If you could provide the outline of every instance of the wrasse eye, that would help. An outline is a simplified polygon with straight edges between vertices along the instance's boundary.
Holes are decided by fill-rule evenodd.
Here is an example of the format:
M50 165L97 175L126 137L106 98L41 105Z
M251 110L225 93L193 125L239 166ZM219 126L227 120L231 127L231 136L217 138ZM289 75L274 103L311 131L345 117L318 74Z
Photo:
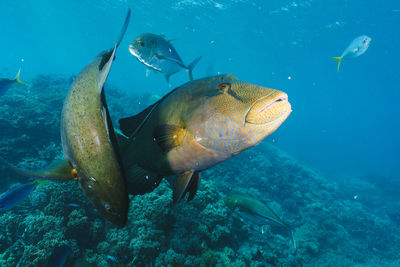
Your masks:
M225 93L226 92L230 89L231 85L228 83L223 83L219 85L219 89Z

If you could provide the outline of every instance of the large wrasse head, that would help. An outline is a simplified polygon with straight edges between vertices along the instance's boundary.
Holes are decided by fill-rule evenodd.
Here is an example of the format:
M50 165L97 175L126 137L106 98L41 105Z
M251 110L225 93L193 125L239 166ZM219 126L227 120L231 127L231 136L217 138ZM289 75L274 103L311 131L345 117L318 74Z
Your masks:
M234 75L221 75L213 77L194 81L191 86L203 89L193 91L193 97L202 96L204 100L202 104L194 108L187 123L196 140L203 146L214 151L223 157L227 157L238 154L247 149L259 143L266 137L272 133L284 122L291 112L291 107L286 93L273 89L259 86L239 80Z

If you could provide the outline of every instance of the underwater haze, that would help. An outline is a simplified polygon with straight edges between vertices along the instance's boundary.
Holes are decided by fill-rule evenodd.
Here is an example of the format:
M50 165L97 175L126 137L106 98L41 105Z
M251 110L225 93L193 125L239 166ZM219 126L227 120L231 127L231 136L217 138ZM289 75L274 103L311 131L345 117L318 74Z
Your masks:
M135 37L144 32L163 34L173 42L184 62L188 64L199 55L204 56L194 71L195 79L222 73L230 73L253 83L282 90L288 93L294 112L274 139L281 147L290 152L298 159L329 175L359 174L372 171L397 179L400 168L398 161L400 155L399 122L400 107L396 104L400 94L397 81L400 39L396 33L396 27L400 22L400 4L396 1L346 1L156 1L6 1L0 2L2 33L1 52L2 66L9 69L9 75L13 75L21 64L20 60L24 58L23 76L29 78L42 73L76 74L100 51L108 48L116 37L119 25L127 8L132 8L132 20L118 56L118 62L111 71L109 82L128 92L142 93L151 90L164 94L170 90L162 75L151 74L149 78L145 77L145 67L129 54L128 45ZM330 57L339 56L354 38L364 34L370 36L372 40L369 50L359 58L343 63L340 72L336 73L336 64ZM186 74L182 72L171 77L172 88L186 81Z
M187 71L183 70L171 76L169 84L162 73L150 71L128 51L129 44L139 35L146 32L164 35L171 42L186 65L198 57L203 56L193 71L194 79L223 74L232 74L242 81L286 92L293 110L288 119L270 136L259 145L206 171L195 199L191 202L173 206L171 187L165 180L153 192L139 196L131 196L127 227L116 228L102 218L75 184L40 183L24 203L0 214L0 266L43 266L47 264L55 247L68 243L68 258L65 266L171 266L400 266L400 176L400 88L399 84L400 38L400 2L395 0L271 0L34 0L1 0L0 5L0 77L13 79L21 67L20 80L28 85L15 84L0 97L0 155L22 169L42 168L61 155L60 126L61 108L71 82L81 70L102 51L113 47L127 11L131 9L130 25L118 50L105 87L114 128L118 128L118 119L136 114L172 90L188 81ZM225 206L224 199L231 191L238 191L267 203L294 232L295 248L288 232L270 225L263 226L239 215ZM365 53L353 59L343 59L339 71L333 57L339 57L352 41L360 35L368 35L372 41ZM0 165L2 180L1 192L30 181Z

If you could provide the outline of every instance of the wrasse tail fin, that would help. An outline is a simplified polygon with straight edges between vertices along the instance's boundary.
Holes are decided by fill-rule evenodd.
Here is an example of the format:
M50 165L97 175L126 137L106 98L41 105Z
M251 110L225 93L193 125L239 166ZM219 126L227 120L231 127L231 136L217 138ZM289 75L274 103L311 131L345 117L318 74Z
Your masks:
M18 71L18 72L15 78L14 77L14 81L20 84L26 85L26 83L25 83L19 79L21 70L21 67Z
M53 164L48 168L44 170L36 171L30 171L19 169L7 162L4 158L0 157L0 162L7 166L9 168L16 173L23 176L36 178L37 179L43 179L61 181L70 181L75 179L75 172L70 165L67 160L60 161ZM36 180L39 184L45 182L40 182Z
M339 57L332 57L332 59L337 61L338 62L337 71L338 72L339 72L340 64L341 66L342 57L343 56Z
M203 57L201 56L198 57L189 64L187 68L188 69L188 73L190 81L194 80L193 79L193 74L192 72L194 68L200 60Z

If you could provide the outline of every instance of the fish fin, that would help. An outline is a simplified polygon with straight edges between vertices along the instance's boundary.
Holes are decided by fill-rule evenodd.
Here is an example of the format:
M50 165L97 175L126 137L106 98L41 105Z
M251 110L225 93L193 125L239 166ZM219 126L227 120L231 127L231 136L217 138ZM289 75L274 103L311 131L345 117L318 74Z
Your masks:
M164 124L159 124L155 129L153 135L154 138L157 143L163 151L165 153L169 152L171 150L176 147L177 147L181 144L184 137L186 133L186 131L183 127L174 125Z
M167 40L169 43L173 43L172 42L177 40L178 39L175 38Z
M31 177L39 179L44 179L62 181L70 181L76 179L76 170L73 169L67 160L62 160L52 164L46 169L38 171L30 171L19 169L7 162L4 158L0 157L0 161L13 171L23 176Z
M115 129L116 133L117 134L115 134L119 149L120 148L126 147L129 143L129 138L122 133L117 129Z
M193 75L192 72L194 68L200 60L203 57L201 56L198 57L190 63L187 67L188 72L190 81L194 80L193 79Z
M160 103L166 98L177 90L179 86L171 91L159 100L145 109L139 113L133 116L125 118L120 119L119 121L120 127L121 132L125 135L130 137L137 133L138 131L147 120L153 111L158 105Z
M170 76L175 73L171 73L169 74L165 74L165 78L168 84L170 84Z
M338 73L339 71L339 70L341 63L343 57L342 56L340 57L332 57L332 59L337 61L338 62L337 71Z
M117 47L119 46L125 34L129 24L131 13L131 9L129 8L125 19L124 24L119 35L119 37L115 45Z
M155 57L160 60L165 60L170 61L185 69L188 68L188 67L183 64L184 63L179 60L169 57L159 54L155 54Z
M167 82L171 88L170 80L170 76L178 72L179 72L179 70L168 74L164 74Z
M126 169L125 171L127 179L126 178L127 184L127 190L129 194L140 195L151 192L161 183L162 177L155 173L150 171L148 171L135 164Z
M18 72L15 78L14 77L14 81L20 84L26 85L27 84L23 82L18 78L20 77L21 67L18 71Z
M99 65L99 70L102 71L105 66L108 65L108 66L105 71L106 71L108 75L108 72L111 66L111 64L115 57L115 52L122 40L129 24L130 17L131 11L129 8L125 19L124 24L122 28L118 38L117 41L114 46L111 50L107 52L102 55L102 59ZM102 84L101 85L102 88L102 85L104 82L104 80Z
M137 131L137 130L146 120L149 116L155 107L158 103L159 102L156 102L139 113L133 116L125 118L120 119L119 121L120 129L124 135L131 137L133 133Z
M186 171L177 177L173 193L173 203L175 204L179 202L186 194L187 193L189 193L189 196L187 200L188 202L193 199L197 191L199 185L200 179L200 172L194 171Z
M147 79L150 75L151 70L148 68L146 68L146 77Z
M176 180L175 186L173 192L173 203L175 204L177 203L183 198L187 191L186 192L189 182L190 184L191 177L193 176L194 172L195 171L186 171L178 176Z
M101 93L101 102L102 108L104 112L103 116L105 116L105 123L108 136L108 140L109 139L116 156L118 161L119 165L122 166L122 160L120 156L119 149L119 143L113 126L111 117L109 113L108 106L106 100L104 89L103 89Z
M35 180L34 182L39 185L49 184L47 182L36 179Z
M187 200L188 202L192 200L195 196L197 192L200 182L200 177L201 179L200 172L196 171L195 171L191 179L190 178L189 186L188 184L187 190L189 193L188 199Z

